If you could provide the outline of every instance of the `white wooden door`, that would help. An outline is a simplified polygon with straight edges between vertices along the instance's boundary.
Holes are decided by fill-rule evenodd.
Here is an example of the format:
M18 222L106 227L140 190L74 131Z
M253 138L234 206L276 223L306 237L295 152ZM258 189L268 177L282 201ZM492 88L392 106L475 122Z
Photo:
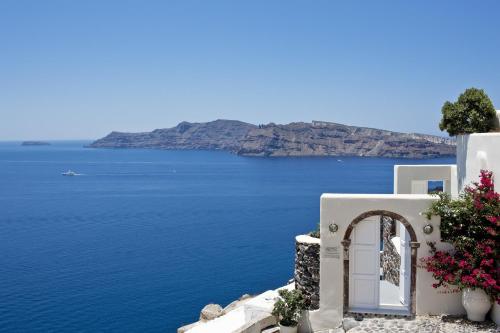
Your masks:
M409 305L410 293L411 265L411 261L410 236L408 232L404 226L400 222L400 250L401 262L400 266L399 287L399 294L400 302L405 306Z
M380 216L375 216L364 219L354 227L349 252L349 303L350 308L375 309L379 307L380 264Z

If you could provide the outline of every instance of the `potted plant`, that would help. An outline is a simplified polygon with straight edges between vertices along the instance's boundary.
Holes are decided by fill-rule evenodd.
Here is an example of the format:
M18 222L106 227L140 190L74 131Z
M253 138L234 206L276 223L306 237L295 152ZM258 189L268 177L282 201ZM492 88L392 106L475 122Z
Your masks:
M433 284L434 288L443 287L462 292L462 303L467 312L468 318L473 321L483 321L491 305L492 299L500 305L500 284L498 278L497 262L498 250L497 241L500 223L500 196L494 189L492 172L481 170L480 182L466 188L457 199L452 199L448 194L439 194L439 200L433 203L426 213L428 218L434 215L438 215L442 218L440 227L443 240L454 244L454 251L438 251L433 243L429 244L431 248L431 256L422 259L423 265L433 276L438 282Z
M472 252L456 250L454 252L448 251L439 251L431 244L431 248L432 256L424 259L425 265L427 269L438 282L432 285L435 288L443 287L462 292L462 304L466 310L468 319L472 321L484 321L485 316L491 307L492 297L498 301L498 286L496 277L496 271L494 264L492 241L479 243L476 249Z
M275 302L274 307L272 314L277 318L279 325L281 333L297 333L297 326L301 313L305 308L304 300L302 294L297 290L290 290L283 289L279 291L279 299Z

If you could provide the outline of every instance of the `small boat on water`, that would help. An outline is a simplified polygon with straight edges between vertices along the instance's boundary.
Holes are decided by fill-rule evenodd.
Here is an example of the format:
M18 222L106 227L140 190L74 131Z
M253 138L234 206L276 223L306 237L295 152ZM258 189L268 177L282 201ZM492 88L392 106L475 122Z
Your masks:
M69 170L67 172L63 172L62 175L65 176L74 176L79 175L73 171Z

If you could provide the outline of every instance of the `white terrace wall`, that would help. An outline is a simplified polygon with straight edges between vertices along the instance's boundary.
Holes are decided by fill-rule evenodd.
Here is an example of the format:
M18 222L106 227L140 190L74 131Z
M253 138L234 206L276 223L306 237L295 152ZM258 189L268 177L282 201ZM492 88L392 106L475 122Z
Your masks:
M467 135L461 135L457 137L457 163L458 183L459 189L463 189L464 186L468 185L472 182L479 181L478 177L481 169L485 169L493 171L496 181L500 183L500 110L497 110L496 128L490 133L478 133Z
M485 169L493 171L496 182L500 182L500 133L478 133L467 135L461 135L457 137L457 163L458 183L459 189L463 189L464 186L479 180L479 174L481 169Z
M456 165L394 165L394 194L412 194L412 182L415 181L444 180L444 191L453 195L456 196L458 190L457 177L457 169Z
M438 217L430 221L435 230L429 235L423 234L423 226L429 222L421 213L427 209L432 201L437 199L429 195L385 194L323 194L321 198L321 220L320 224L321 238L320 265L320 309L315 311L308 311L300 327L300 332L310 332L322 329L337 327L341 324L344 311L343 305L344 295L343 279L344 281L343 248L341 242L350 223L358 216L368 211L381 210L392 212L403 216L410 224L414 230L420 246L417 250L417 264L421 257L429 256L429 248L426 243L430 241L436 242L437 249L449 249L451 245L440 242L439 221ZM416 269L416 314L462 314L464 310L462 308L459 294L443 294L432 288L434 281L430 273L421 268ZM337 232L333 233L328 230L331 223L337 224L339 228Z

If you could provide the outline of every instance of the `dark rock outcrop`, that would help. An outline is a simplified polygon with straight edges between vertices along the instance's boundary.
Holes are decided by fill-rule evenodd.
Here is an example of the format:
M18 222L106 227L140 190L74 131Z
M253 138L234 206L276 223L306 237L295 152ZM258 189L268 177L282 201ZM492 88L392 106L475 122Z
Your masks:
M357 156L418 158L426 158L455 155L455 142L450 139L441 137L421 134L392 132L384 130L315 121L308 123L301 122L284 125L269 124L257 126L239 121L227 120L217 120L212 122L202 123L193 123L183 122L175 127L166 129L158 129L151 132L137 133L127 133L113 132L103 138L92 143L89 147L102 148L138 148L225 150L245 156L267 156L272 157L289 156Z

